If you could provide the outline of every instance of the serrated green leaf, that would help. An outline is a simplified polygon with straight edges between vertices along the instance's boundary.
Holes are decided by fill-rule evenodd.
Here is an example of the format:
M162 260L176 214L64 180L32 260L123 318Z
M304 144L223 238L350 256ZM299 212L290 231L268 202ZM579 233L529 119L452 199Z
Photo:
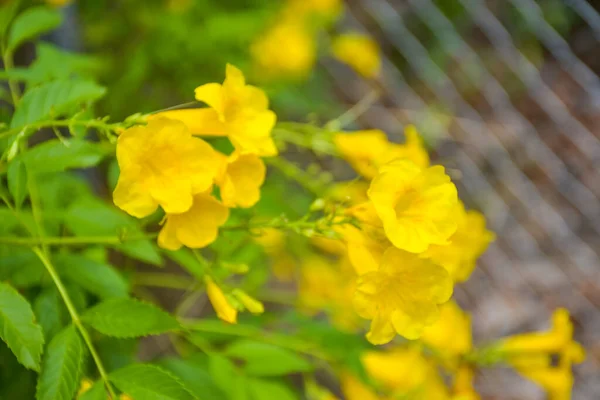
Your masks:
M270 400L274 399L281 400L298 400L298 398L288 386L282 382L263 379L249 378L247 381L248 389L250 396L250 400Z
M27 194L27 172L24 164L21 160L17 159L9 163L7 171L7 180L9 191L14 201L16 208L19 209Z
M95 71L99 70L102 60L86 55L63 50L51 44L43 42L38 42L36 48L36 58L25 72L27 73L21 73L22 80L25 80L30 85L38 84L44 82L61 79L67 79L74 76L81 78L89 78L93 77Z
M153 305L132 299L110 299L86 311L82 319L98 331L108 336L126 338L160 334L176 330L180 328L178 321L168 313Z
M26 41L34 38L59 26L62 20L60 12L47 6L40 6L36 7L32 7L26 10L16 18L10 30L7 45L7 50L12 51Z
M113 371L119 369L136 362L140 341L135 338L126 338L128 339L104 336L95 341L99 355L103 362L107 371Z
M17 128L51 117L56 118L70 111L76 106L80 104L96 100L103 96L107 90L93 82L79 79L72 79L70 80L58 80L46 83L28 90L23 97L11 121L11 128Z
M51 287L43 291L38 295L33 304L33 309L39 323L43 330L44 336L46 340L50 340L62 329L64 325L63 321L65 308L57 290L53 287Z
M60 275L82 287L89 292L97 295L102 298L127 297L129 290L129 286L127 282L113 267L76 254L62 254L55 256L54 261Z
M38 379L36 398L38 400L72 400L78 387L84 358L84 346L81 339L74 326L69 326L55 337L50 343L45 354L41 373Z
M142 236L143 232L138 225L138 221L119 210L115 207L97 199L90 198L72 204L68 209L64 217L65 224L74 235L79 236L101 235L112 236L118 236L122 234L126 236ZM162 259L158 251L151 241L147 239L127 241L113 247L133 258L158 266L162 265Z
M34 173L50 173L63 171L67 169L80 168L88 168L97 165L104 157L107 153L107 150L97 144L91 143L81 139L75 139L68 142L68 146L56 138L45 142L29 150L21 158L25 163L29 172Z
M304 372L309 371L313 368L310 363L300 356L288 350L268 344L244 339L235 342L226 349L225 353L231 357L245 361L244 368L247 374L255 376L278 376L298 372Z
M180 380L170 373L157 366L145 364L136 364L125 367L110 374L109 378L115 385L118 389L127 394L136 400L190 400L197 399L184 385Z
M108 400L108 395L105 388L103 381L97 381L92 387L77 398L77 400Z
M30 369L37 371L40 369L40 361L43 348L44 340L41 327L35 321L35 316L27 300L20 295L17 291L10 286L4 283L0 283L0 337L8 346L21 364Z
M190 390L194 394L199 398L203 399L220 400L226 400L225 394L213 381L209 372L208 363L208 357L202 353L197 353L188 358L184 359L173 357L160 360L157 365L168 370L182 380Z

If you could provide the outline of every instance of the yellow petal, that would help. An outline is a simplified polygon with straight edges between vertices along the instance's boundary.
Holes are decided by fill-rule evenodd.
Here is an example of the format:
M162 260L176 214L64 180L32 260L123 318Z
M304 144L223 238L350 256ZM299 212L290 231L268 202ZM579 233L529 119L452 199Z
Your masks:
M149 192L144 190L139 184L140 180L137 176L128 177L121 174L113 193L113 200L115 205L135 217L142 218L152 214L158 208L158 204L152 197Z
M193 109L171 110L158 113L149 117L149 119L152 119L164 117L180 121L185 124L193 135L212 136L226 136L226 129L224 124L219 119L219 115L215 109L211 108L197 108Z
M265 180L266 168L263 161L257 156L253 154L240 154L236 152L229 159L227 163L226 170L222 178L217 181L221 190L220 194L224 205L228 207L240 207L247 208L252 206L257 203L260 198L260 188Z
M190 248L200 248L205 247L216 240L218 233L218 228L225 223L229 215L229 210L219 202L211 196L207 194L198 194L194 196L192 207L186 212L179 214L167 214L167 220L163 228L164 233L159 241L159 246L167 248L172 248L174 243L178 242Z
M196 100L206 103L210 107L216 111L220 121L224 121L225 117L225 101L223 97L223 88L221 84L217 83L209 83L198 87L195 90L195 96Z
M233 324L237 322L237 310L231 306L231 305L227 300L220 287L216 285L212 279L208 276L205 276L205 281L207 290L207 294L212 305L216 312L218 317L222 320Z
M396 334L393 326L390 320L389 316L377 313L373 319L371 323L370 330L367 334L366 337L369 342L376 345L386 344L392 340Z

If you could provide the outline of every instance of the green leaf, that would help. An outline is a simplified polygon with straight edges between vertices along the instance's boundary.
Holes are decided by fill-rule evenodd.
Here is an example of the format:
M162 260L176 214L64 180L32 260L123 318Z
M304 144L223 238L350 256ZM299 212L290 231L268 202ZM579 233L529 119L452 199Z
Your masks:
M15 15L18 9L20 1L8 1L0 7L0 40L4 37L7 29Z
M72 110L77 105L96 100L104 95L107 90L93 82L80 79L72 79L70 80L58 80L46 83L28 90L23 97L11 121L11 128L17 128L51 117L56 118Z
M8 164L7 175L8 187L17 209L19 209L27 194L27 172L24 164L21 160L17 159Z
M36 59L28 68L26 73L21 73L21 77L30 85L37 84L58 79L67 79L74 76L82 78L92 78L95 72L100 69L102 60L83 54L79 54L57 48L56 46L43 42L39 42L36 47Z
M44 336L48 341L55 336L64 326L63 319L65 308L60 297L58 292L53 286L39 293L33 304L34 312L43 330Z
M282 382L261 379L251 378L247 380L248 388L251 400L270 400L274 399L281 400L298 400L298 398L290 388Z
M135 338L129 338L127 339L104 336L95 341L100 358L103 362L108 372L119 369L136 362L140 341Z
M235 342L226 349L225 354L245 362L244 369L249 375L258 376L275 376L284 375L297 372L304 372L312 370L311 364L303 358L288 350L268 344L244 339Z
M44 340L41 327L35 321L35 316L27 300L20 295L17 291L10 286L4 283L0 283L0 337L9 347L22 365L32 370L39 371L40 367L40 361L43 348Z
M26 10L16 18L10 30L7 45L7 50L12 51L26 41L34 38L59 26L62 19L59 11L45 6L33 7Z
M119 210L114 206L97 199L89 198L73 203L68 209L65 215L65 223L69 230L76 236L96 236L100 235L113 236L142 236L143 232L138 225L138 221ZM125 254L133 258L158 266L162 265L162 259L155 245L149 239L127 241L114 247Z
M134 364L121 369L114 372L109 375L109 379L113 382L118 389L127 394L136 400L188 400L197 399L197 397L191 394L179 379L157 366L145 364Z
M83 320L88 323L98 331L108 336L126 338L160 334L176 330L180 328L178 321L168 313L152 305L128 298L129 299L113 299L103 302L87 311L83 316Z
M90 259L80 255L72 254L60 254L55 257L55 263L60 275L82 287L89 292L97 295L102 298L122 297L127 297L129 290L128 284L122 276L111 266Z
M221 355L215 354L210 354L208 364L210 373L215 384L225 393L226 393L228 398L234 400L241 400L247 398L246 394L247 392L244 384L245 378L230 360Z
M77 400L108 400L108 397L103 381L97 381L92 387L77 398Z
M69 326L55 337L50 343L45 354L41 373L38 380L36 400L72 400L78 387L84 358L84 346L74 326Z
M209 372L208 365L208 357L202 353L197 353L186 359L174 357L163 359L158 362L159 366L168 370L174 374L183 381L193 394L200 398L215 400L225 400L225 395L213 381Z
M68 145L57 139L53 139L40 144L32 148L21 157L30 173L49 173L63 171L67 169L78 168L87 168L97 165L104 157L107 153L107 150L98 144L91 143L81 139L75 139L68 141Z

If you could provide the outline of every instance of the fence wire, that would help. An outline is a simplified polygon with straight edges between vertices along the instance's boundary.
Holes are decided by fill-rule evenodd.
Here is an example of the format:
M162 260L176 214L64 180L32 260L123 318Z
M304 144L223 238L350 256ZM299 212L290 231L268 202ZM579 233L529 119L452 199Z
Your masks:
M559 4L572 21L571 30L561 33L548 21L544 8L549 2L529 0L486 1L479 0L352 0L344 22L347 29L372 34L382 45L384 55L381 77L375 82L355 81L347 67L325 63L340 95L349 103L355 102L374 89L383 93L377 104L360 118L361 125L383 129L398 140L403 124L416 124L435 145L438 160L456 175L461 195L468 205L484 212L498 239L484 256L471 281L457 289L457 300L473 313L475 340L490 339L520 331L544 328L554 308L561 306L569 308L576 323L577 338L588 348L588 360L577 369L573 399L596 399L600 390L600 257L600 80L600 64L594 58L600 48L600 13L585 0L567 0ZM542 399L540 390L506 370L483 373L477 383L485 399ZM533 37L542 54L536 60L524 51L520 41L522 35ZM461 11L461 18L449 18L447 11L449 5ZM521 27L516 31L513 17L519 14Z

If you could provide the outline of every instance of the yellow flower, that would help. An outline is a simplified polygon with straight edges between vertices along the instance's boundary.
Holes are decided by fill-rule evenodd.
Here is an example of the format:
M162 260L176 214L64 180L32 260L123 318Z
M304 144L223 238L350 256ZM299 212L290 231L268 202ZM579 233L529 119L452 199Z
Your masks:
M234 324L237 322L237 311L229 302L220 287L216 285L212 278L207 275L206 274L205 279L206 288L208 297L218 317L223 321Z
M348 372L343 372L340 377L340 383L342 391L344 395L346 400L383 400L383 398L379 397L372 389L368 387L356 377Z
M440 317L434 324L425 328L421 337L421 341L438 352L443 357L449 357L449 361L454 364L458 360L454 358L468 353L472 347L471 320L469 315L462 310L455 302L450 301L440 306Z
M281 19L254 42L251 48L251 52L258 75L264 79L283 78L304 78L312 69L316 60L316 41L315 34L309 30L305 23L296 17L289 17Z
M92 388L94 382L87 378L83 378L81 381L79 389L78 388L77 398L81 397L82 395Z
M220 172L216 178L216 182L220 189L220 194L223 204L228 207L239 207L246 208L251 207L259 201L260 197L260 188L264 182L266 173L266 168L264 163L259 157L254 154L243 154L235 152L228 157L220 154L223 164Z
M338 133L333 136L334 143L341 154L359 174L368 179L374 178L377 174L379 168L384 165L395 159L407 159L412 161L420 167L424 168L429 166L429 156L414 126L410 125L405 128L406 143L402 144L397 144L389 142L385 133L378 130L373 130L359 131L351 133Z
M558 309L553 313L551 330L547 332L519 334L505 339L501 343L501 349L507 357L508 361L520 374L541 386L546 390L551 400L570 400L573 383L573 377L571 369L573 363L581 363L585 357L585 352L581 345L573 340L573 328L567 309ZM552 358L556 356L556 364Z
M484 216L479 212L472 210L466 211L463 204L460 200L456 206L454 213L458 222L456 231L449 239L449 244L445 245L432 245L423 253L423 257L429 258L436 263L445 267L456 282L462 282L467 280L476 266L476 262L479 256L484 253L488 246L495 238L494 233L487 230Z
M386 237L381 221L377 215L371 202L366 202L350 208L345 212L356 219L360 227L348 224L340 226L338 229L344 240L347 246L348 255L349 259L357 274L362 275L368 272L375 271L379 268L385 251L392 246L391 242Z
M114 203L120 208L132 215L139 218L149 215L155 211L159 205L168 213L183 213L191 208L193 195L210 190L219 167L219 159L211 146L202 140L191 135L184 124L164 117L149 121L147 126L138 126L125 130L118 138L116 151L120 172L119 180L113 194Z
M72 3L74 1L72 0L46 0L46 3L51 6L54 7L62 7Z
M269 103L266 94L259 88L246 84L244 76L238 68L228 64L226 68L226 77L223 84L211 83L203 85L195 89L195 96L197 100L205 103L216 112L217 120L223 125L223 129L236 149L243 154L251 153L261 156L277 156L277 150L270 134L276 122L276 114L268 109Z
M280 230L272 228L262 229L259 235L255 237L255 241L262 246L269 257L271 261L273 273L276 278L281 281L288 282L293 279L296 268L296 261L286 249L286 242L285 233Z
M389 342L397 333L409 339L415 339L419 337L425 327L434 323L437 319L439 314L437 305L446 302L452 294L452 281L445 269L415 255L392 247L385 252L379 269L360 276L357 281L357 288L354 299L355 309L361 317L372 320L370 330L366 337L372 344L383 344Z
M193 108L189 109L184 109L164 111L149 116L148 121L155 119L164 117L182 122L186 125L192 135L213 136L227 136L226 127L219 119L217 112L211 108Z
M332 42L332 52L335 58L348 65L361 75L367 78L374 78L379 74L381 67L381 52L378 44L373 39L368 36L356 33L348 33L335 37Z
M460 366L457 372L454 377L453 387L452 389L453 393L452 400L480 400L480 397L475 390L473 386L474 375L474 371L469 365Z
M371 183L368 194L378 215L382 221L385 232L390 241L398 248L415 253L420 253L426 250L432 244L447 244L449 238L456 230L457 223L454 211L458 200L456 188L441 166L435 166L424 169L420 168L411 161L399 159L391 162L381 167L378 174Z
M229 210L217 200L208 194L202 193L194 196L192 207L186 212L178 214L173 214L167 213L166 220L158 236L158 243L160 247L170 250L177 250L184 245L191 248L201 248L210 244L216 240L218 232L218 228L227 221L229 214Z
M329 315L334 325L344 330L353 330L359 325L359 320L351 305L354 292L356 275L345 258L334 262L321 256L313 255L306 258L301 269L301 278L299 284L299 303L303 310L312 315L324 310Z

